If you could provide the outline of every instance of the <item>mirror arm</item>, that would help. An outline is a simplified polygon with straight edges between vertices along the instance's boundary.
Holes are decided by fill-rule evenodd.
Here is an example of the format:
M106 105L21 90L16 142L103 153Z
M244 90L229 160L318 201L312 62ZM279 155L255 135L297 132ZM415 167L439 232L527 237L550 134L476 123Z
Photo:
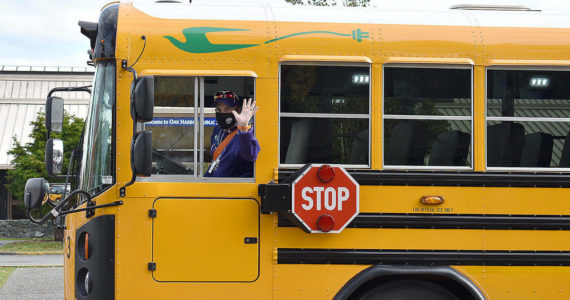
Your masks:
M74 87L58 87L51 89L49 93L48 92L48 97L51 97L53 93L58 92L65 92L80 91L89 92L87 93L91 94L91 85L86 85L88 86Z
M70 157L67 173L65 177L65 181L64 188L62 195L62 199L65 199L66 197L67 185L68 187L69 182L70 174L72 166L72 162L73 162L76 150L72 150Z
M62 216L64 216L68 214L75 213L83 211L89 211L94 210L100 208L114 206L119 206L123 204L123 202L124 201L120 200L111 203L93 206L87 207L86 208L74 209L65 211L61 211L59 214Z
M64 205L70 201L73 197L79 194L81 194L87 197L88 201L86 202L91 202L91 198L90 194L84 191L80 190L77 190L73 192L67 197L50 210L50 212L42 217L41 219L36 219L32 216L31 215L31 209L29 206L27 209L27 214L29 219L32 223L39 224L43 224L49 219L50 215L57 217L60 213L59 209Z
M136 82L138 78L137 73L132 67L134 64L129 67L126 59L125 59L121 62L121 67L125 70L133 74L133 80L131 85L130 102L130 108L131 116L133 120L133 133L131 143L131 149L133 148L136 136L136 124L137 124L136 120L134 102L134 97ZM126 192L126 187L132 185L136 180L136 174L135 172L133 159L131 156L131 166L132 176L130 181L120 188L120 196L125 198ZM146 38L145 41L146 44Z
M123 59L121 63L121 67L125 70L133 74L133 80L131 85L130 104L131 116L133 120L133 134L131 144L131 150L134 145L136 136L136 131L137 119L135 111L134 95L137 79L138 79L136 70L132 68L139 60L144 52L146 46L147 40L145 35L142 35L141 38L144 42L142 49L137 59L129 67L127 60ZM130 181L120 188L120 196L125 198L126 192L126 187L132 185L136 180L136 175L133 158L131 156L131 166L132 176Z

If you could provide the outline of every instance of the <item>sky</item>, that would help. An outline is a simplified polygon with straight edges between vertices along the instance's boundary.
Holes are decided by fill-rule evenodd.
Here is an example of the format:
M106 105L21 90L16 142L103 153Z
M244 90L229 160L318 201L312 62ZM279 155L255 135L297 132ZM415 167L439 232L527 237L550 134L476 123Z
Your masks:
M89 47L89 40L80 33L80 29L77 24L79 20L96 22L101 8L110 0L0 0L0 66L63 66L84 67L88 58L87 51ZM536 9L541 9L545 12L563 12L570 13L570 3L566 0L522 0L518 1L506 0L499 2L495 0L388 0L372 0L372 4L377 8L388 9L407 9L411 8L430 9L446 9L456 4L494 4L523 5ZM236 2L236 0L193 0L195 4L203 3L223 5ZM283 5L285 0L239 0L239 3L255 3L262 2L274 5ZM154 2L150 0L141 0L136 2Z

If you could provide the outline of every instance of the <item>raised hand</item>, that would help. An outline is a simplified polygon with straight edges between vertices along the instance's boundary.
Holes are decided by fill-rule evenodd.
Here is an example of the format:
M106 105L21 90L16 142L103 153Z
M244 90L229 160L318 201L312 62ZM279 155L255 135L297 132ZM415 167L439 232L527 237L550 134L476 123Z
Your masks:
M250 120L259 108L260 107L256 106L256 101L251 102L253 101L250 97L249 99L244 99L244 102L240 113L238 114L236 111L232 111L236 120L238 126L245 126L249 125Z

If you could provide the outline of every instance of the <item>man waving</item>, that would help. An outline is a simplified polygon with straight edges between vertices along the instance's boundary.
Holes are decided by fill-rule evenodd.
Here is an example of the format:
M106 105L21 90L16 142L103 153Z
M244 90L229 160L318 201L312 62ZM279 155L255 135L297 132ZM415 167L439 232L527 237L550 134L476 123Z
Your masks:
M214 129L211 138L211 147L210 152L212 156L212 163L205 175L207 177L253 177L253 165L260 150L259 144L253 133L252 125L250 123L251 119L259 107L256 106L256 102L251 99L245 99L240 107L240 100L235 93L231 91L219 91L214 96L217 125Z

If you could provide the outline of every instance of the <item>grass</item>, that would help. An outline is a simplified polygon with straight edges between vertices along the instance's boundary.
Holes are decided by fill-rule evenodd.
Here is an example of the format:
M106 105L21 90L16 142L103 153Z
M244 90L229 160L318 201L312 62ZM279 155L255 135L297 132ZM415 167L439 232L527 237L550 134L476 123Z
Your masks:
M37 241L28 241L16 242L5 245L0 248L0 252L23 253L46 253L59 254L63 253L63 247L61 242L57 241L46 241L39 240Z
M0 237L0 240L26 240L24 241L33 240L54 240L53 237L49 237L33 238L14 238Z
M14 267L0 267L0 290L4 284L9 277L16 268Z

